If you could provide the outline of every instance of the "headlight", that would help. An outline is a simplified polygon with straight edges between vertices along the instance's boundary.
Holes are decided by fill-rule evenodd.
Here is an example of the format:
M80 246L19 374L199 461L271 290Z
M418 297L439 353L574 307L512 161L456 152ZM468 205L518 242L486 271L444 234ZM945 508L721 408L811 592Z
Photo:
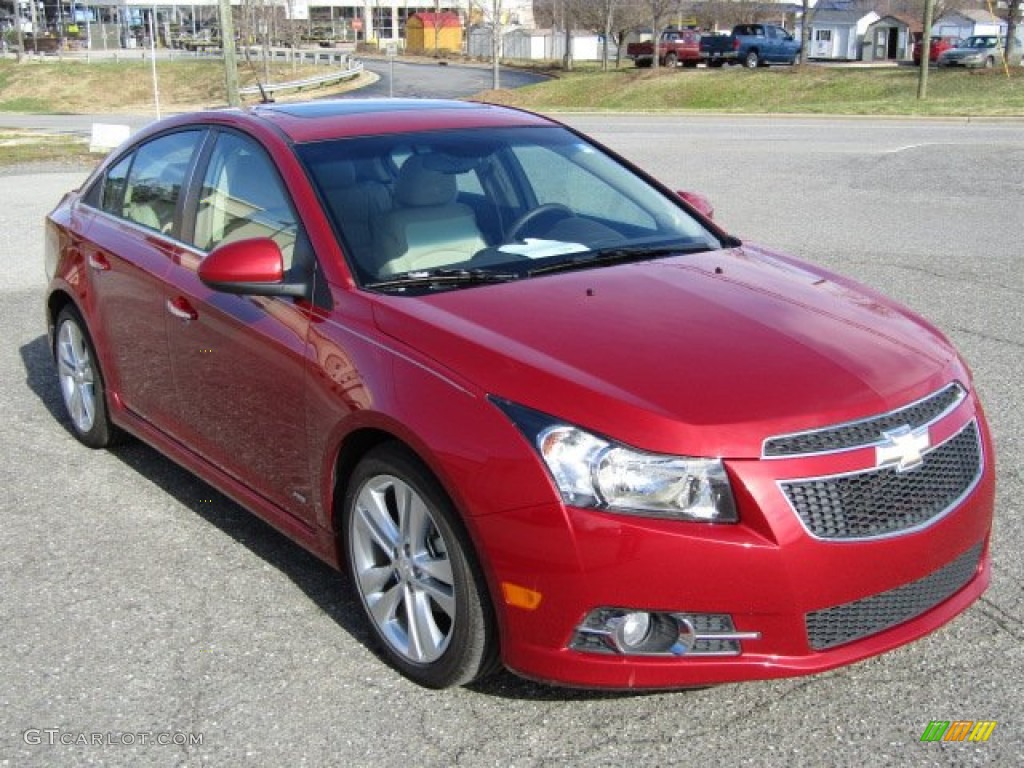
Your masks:
M493 402L501 408L532 443L545 463L564 502L573 506L600 509L638 515L696 521L724 523L736 522L738 518L727 475L721 460L684 457L642 452L601 437L528 408L494 398Z

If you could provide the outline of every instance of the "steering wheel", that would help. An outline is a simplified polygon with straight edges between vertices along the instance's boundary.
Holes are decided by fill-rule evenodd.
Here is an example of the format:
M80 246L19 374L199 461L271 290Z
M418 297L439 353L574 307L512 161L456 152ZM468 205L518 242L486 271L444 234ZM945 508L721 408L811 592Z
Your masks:
M515 241L520 239L521 232L526 229L527 225L534 224L539 220L546 217L553 217L557 219L568 218L575 216L574 212L566 206L558 203L543 204L524 213L509 227L507 234L508 241Z

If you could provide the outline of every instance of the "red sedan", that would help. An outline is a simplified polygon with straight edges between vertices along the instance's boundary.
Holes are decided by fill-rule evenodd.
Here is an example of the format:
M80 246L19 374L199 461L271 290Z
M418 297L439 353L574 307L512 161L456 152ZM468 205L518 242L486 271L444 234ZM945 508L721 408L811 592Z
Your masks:
M994 483L992 443L967 367L939 330L910 311L841 276L734 238L689 202L590 139L551 120L516 110L470 103L354 100L193 114L156 122L111 156L48 216L46 318L71 431L87 446L102 448L130 435L145 440L347 574L385 658L414 681L433 687L463 684L503 665L524 676L577 686L664 688L820 672L895 648L939 628L978 598L987 586Z
M930 38L929 59L930 63L936 63L940 54L945 51L956 47L961 43L961 39L953 36L933 36ZM915 65L920 65L922 56L923 44L920 40L914 43L912 50L912 57Z

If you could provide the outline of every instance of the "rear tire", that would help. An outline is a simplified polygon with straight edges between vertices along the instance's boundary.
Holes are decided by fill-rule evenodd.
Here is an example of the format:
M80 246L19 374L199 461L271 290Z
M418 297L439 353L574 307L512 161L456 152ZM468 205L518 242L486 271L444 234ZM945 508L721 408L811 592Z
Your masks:
M68 305L61 310L57 317L54 341L54 357L56 362L63 403L70 419L72 432L79 441L91 448L107 448L123 440L124 434L110 421L103 375L95 349L81 315L73 305Z
M452 503L434 477L411 451L391 442L373 449L358 463L349 482L343 504L343 528L348 572L371 628L391 665L415 682L430 689L464 685L493 671L497 666L497 641L496 624L486 585L475 560L472 546Z
M665 55L664 61L664 66L667 68L676 68L678 61L677 54L670 52Z
M757 51L749 51L744 60L744 66L749 69L755 69L761 66L761 60Z
M995 64L994 58L990 56L986 60L984 64L984 69L990 69L994 68Z

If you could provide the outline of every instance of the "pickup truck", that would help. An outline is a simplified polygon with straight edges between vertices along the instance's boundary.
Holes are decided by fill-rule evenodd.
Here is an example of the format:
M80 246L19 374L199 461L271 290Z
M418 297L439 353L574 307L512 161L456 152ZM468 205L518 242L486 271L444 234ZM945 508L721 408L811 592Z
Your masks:
M742 64L751 69L774 63L783 63L794 64L799 56L801 45L791 34L781 27L767 24L742 24L736 26L729 36L703 36L699 46L701 60L705 61L710 67L719 67L727 62L731 64Z
M695 67L702 60L699 47L701 36L698 32L688 29L669 28L662 33L658 42L659 65L671 68L680 63L687 67ZM653 60L653 42L643 42L631 43L627 46L626 57L634 60L637 67L651 67Z

